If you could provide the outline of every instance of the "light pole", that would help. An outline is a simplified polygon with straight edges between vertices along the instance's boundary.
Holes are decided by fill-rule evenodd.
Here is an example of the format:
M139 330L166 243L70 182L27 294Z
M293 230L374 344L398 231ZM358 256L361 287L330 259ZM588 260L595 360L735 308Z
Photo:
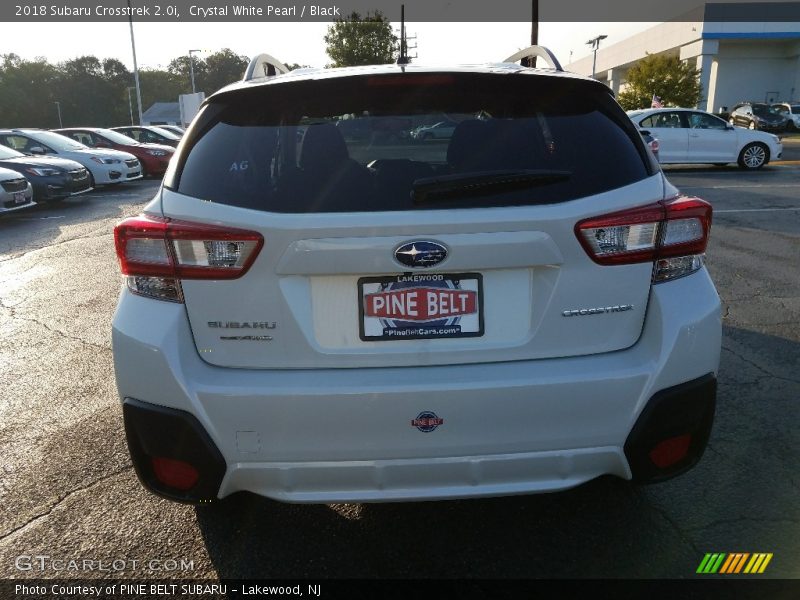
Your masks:
M202 52L198 49L193 49L188 51L190 62L190 72L191 82L192 94L196 93L195 88L195 82L193 66L193 58L192 54L196 52Z
M600 41L607 38L607 35L600 35L595 38L589 40L585 43L591 46L594 54L593 61L592 74L592 78L595 78L596 66L596 60L597 50L599 49Z
M135 85L137 96L137 103L139 123L141 126L142 118L142 109L141 92L135 46L134 34L132 20L131 0L127 0L130 30L135 80Z
M133 126L134 124L132 107L131 92L132 89L137 89L134 87L127 87L128 96L129 102L129 108L131 124Z
M63 128L62 118L61 114L60 103L59 101L55 101L54 103L57 107L58 116L59 122L59 128Z

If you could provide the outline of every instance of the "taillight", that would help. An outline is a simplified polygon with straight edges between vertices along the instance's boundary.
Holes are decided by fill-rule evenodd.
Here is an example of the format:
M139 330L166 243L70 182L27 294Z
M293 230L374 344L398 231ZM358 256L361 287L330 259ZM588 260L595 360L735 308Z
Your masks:
M699 198L678 197L637 208L583 220L575 226L576 235L589 256L597 263L603 265L615 265L654 262L655 266L653 278L654 282L665 281L691 273L702 267L712 219L712 206Z
M180 285L180 279L208 279L212 280L235 279L245 274L253 263L263 245L263 237L257 232L143 215L122 221L114 228L115 244L122 274L127 276L128 287L135 293L154 298L179 302L183 301Z

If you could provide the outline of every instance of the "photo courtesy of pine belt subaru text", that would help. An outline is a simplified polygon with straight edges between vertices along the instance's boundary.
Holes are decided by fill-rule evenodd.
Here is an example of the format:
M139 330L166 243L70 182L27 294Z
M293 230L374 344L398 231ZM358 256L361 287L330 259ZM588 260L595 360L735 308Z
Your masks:
M252 60L244 79L208 97L180 143L156 196L141 215L118 223L114 237L124 283L112 327L115 370L130 455L143 486L163 497L188 503L210 502L243 490L286 502L320 503L431 500L562 491L606 474L640 482L657 482L683 473L701 460L714 417L721 337L720 301L704 263L713 209L702 199L683 196L668 182L638 130L603 83L563 71L549 51L535 46L501 63L443 68L403 65L295 70L264 54ZM537 55L551 66L531 69L515 63L524 54ZM447 135L418 138L441 123L453 124Z

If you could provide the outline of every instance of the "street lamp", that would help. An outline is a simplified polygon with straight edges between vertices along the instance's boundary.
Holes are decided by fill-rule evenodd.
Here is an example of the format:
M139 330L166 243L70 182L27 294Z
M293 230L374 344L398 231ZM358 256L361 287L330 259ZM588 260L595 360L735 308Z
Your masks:
M59 128L63 128L62 118L61 114L60 103L59 101L55 101L54 103L57 107L59 123Z
M595 38L589 40L585 43L591 46L594 54L593 61L592 74L592 78L595 78L596 66L596 60L597 50L599 49L600 41L607 38L607 35L600 35Z
M129 102L129 108L131 124L133 126L134 124L132 106L131 94L131 90L136 89L135 87L127 87L128 96Z
M202 51L198 49L193 49L188 51L190 62L190 72L191 82L192 94L196 93L195 88L195 82L193 66L193 58L192 54L198 52Z

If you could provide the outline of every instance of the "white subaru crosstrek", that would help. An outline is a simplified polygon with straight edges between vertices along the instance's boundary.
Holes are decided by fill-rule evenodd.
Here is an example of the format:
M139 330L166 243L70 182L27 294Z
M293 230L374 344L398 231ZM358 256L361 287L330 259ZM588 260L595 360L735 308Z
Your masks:
M559 70L529 68L509 63L443 69L392 65L285 73L261 56L244 80L207 98L170 165L161 189L142 215L117 224L115 238L124 284L113 324L114 362L129 448L140 481L154 493L182 502L205 502L245 490L283 501L317 503L462 498L564 490L605 474L645 482L662 480L690 469L702 456L713 422L721 338L720 300L703 262L713 214L708 202L681 196L667 179L605 84ZM424 145L409 139L344 139L337 121L368 118L374 132L397 121L430 122L444 113L458 123L448 144Z

